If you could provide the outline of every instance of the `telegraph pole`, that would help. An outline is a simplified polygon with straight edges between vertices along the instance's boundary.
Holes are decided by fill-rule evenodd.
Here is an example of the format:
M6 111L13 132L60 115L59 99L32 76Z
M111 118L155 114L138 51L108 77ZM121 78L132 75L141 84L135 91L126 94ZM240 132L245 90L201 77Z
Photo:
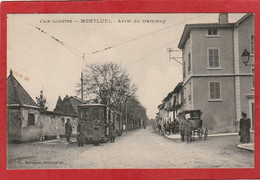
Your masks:
M81 80L80 78L81 82L81 101L83 104L83 69L82 67L81 76ZM84 66L85 54L84 52L82 57L83 59L83 64Z
M83 104L83 70L81 73L81 101Z

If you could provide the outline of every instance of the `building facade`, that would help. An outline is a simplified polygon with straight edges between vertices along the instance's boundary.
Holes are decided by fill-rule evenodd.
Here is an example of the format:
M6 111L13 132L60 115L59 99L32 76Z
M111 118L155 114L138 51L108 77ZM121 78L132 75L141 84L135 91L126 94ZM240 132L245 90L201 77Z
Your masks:
M251 119L253 125L254 119L254 68L251 66L245 66L241 59L241 55L244 49L250 50L251 55L250 62L254 63L254 14L248 14L243 17L236 23L228 23L228 13L220 13L218 23L196 24L187 24L184 29L181 39L178 46L182 50L183 56L183 110L202 110L204 124L214 132L227 132L236 131L238 127L238 122L241 117L242 110L247 113Z
M13 75L12 71L10 71L10 74L7 79L7 134L8 142L25 142L29 141L38 140L43 137L50 138L54 138L59 135L65 135L65 124L67 119L70 119L72 124L73 130L73 134L77 134L77 116L73 115L69 115L62 113L55 112L43 110L39 107L27 92L21 85Z

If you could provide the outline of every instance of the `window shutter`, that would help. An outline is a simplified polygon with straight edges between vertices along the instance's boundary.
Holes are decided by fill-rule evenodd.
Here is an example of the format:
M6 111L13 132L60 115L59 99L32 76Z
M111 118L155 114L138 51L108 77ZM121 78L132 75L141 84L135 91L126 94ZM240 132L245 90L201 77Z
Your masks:
M210 99L214 99L214 83L211 82L210 85Z
M209 67L214 67L213 60L213 49L209 49Z
M219 58L218 49L214 49L214 67L219 67Z
M221 83L217 82L215 84L215 93L216 91L215 99L220 99L220 84Z

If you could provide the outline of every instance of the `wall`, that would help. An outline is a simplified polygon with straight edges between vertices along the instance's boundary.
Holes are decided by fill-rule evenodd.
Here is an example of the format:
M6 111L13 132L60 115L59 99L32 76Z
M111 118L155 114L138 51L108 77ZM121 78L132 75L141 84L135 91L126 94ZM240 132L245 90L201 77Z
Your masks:
M73 131L72 134L77 134L77 129L78 121L76 117L62 115L56 114L41 113L39 117L39 120L41 124L42 130L42 136L52 136L61 135L65 135L65 124L67 121L67 119L70 119L70 122L72 126Z
M12 107L12 108L7 107L7 134L8 142L19 141L21 141L21 126L22 124L21 111L19 107L15 108Z
M219 36L215 37L211 37L207 36L208 28L195 28L197 29L192 29L191 33L192 35L192 53L192 63L192 73L195 74L215 74L234 73L233 62L233 47L232 28L219 28L218 30ZM214 47L219 48L220 56L220 69L214 70L216 69L208 69L208 50L206 50L210 47Z
M27 141L36 140L40 138L41 136L41 129L39 120L39 116L40 112L39 109L34 109L26 107L22 107L24 108L21 108L22 118L22 127L21 131L22 139L23 142ZM35 118L35 125L28 125L28 115L29 113L34 114Z
M250 36L255 34L254 30L255 28L254 20L254 16L251 16L249 17L241 23L239 25L237 28L238 28L238 34L239 52L239 56L241 56L241 55L245 48L246 49L251 53L251 43ZM251 73L251 67L249 66L245 66L241 59L240 58L239 65L240 69L240 73ZM253 64L255 59L255 56L253 55L251 55L249 64Z
M234 77L208 77L204 78L193 78L194 86L194 105L193 109L197 109L203 111L203 121L204 125L211 129L210 133L214 133L231 132L235 131L235 105L234 82ZM218 101L210 102L209 99L209 81L221 81L221 97L222 101Z

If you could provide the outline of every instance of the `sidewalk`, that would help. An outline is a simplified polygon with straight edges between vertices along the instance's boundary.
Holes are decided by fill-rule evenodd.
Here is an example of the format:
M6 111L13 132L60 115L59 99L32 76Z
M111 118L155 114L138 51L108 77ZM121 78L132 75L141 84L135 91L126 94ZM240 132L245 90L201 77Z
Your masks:
M45 144L49 145L58 144L62 144L67 145L77 142L76 138L72 137L71 138L71 142L67 142L65 138L63 137L64 138L57 139L49 140L38 142L40 144Z
M208 137L215 137L224 136L228 136L239 135L236 133L222 133L218 134L209 134ZM181 139L181 137L179 133L178 134L174 134L168 135L164 134L164 136L170 139ZM198 138L197 134L196 136L195 134L195 138Z
M254 151L254 143L248 143L246 144L238 144L237 147L241 149L252 151Z
M244 144L238 144L237 147L238 148L251 151L254 151L254 142L250 143ZM236 136L239 134L235 133L222 133L218 134L209 134L208 137L214 137L229 136ZM180 134L174 134L168 135L164 134L164 136L170 139L175 140L181 139ZM195 134L195 138L198 138L197 134L196 136Z

